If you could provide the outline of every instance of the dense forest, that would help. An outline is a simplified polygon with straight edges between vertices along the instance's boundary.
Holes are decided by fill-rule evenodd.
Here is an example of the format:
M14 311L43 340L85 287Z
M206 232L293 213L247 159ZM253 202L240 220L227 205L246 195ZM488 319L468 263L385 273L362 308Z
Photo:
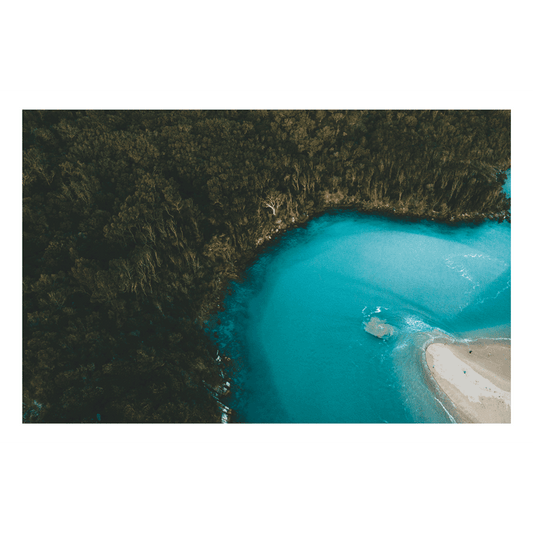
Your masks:
M510 201L502 191L505 170L510 167L510 111L32 111L23 111L23 422L220 422L236 368L203 329L205 320L220 308L228 281L237 278L260 250L286 229L329 209L354 209L391 216L474 224L489 218L510 224Z

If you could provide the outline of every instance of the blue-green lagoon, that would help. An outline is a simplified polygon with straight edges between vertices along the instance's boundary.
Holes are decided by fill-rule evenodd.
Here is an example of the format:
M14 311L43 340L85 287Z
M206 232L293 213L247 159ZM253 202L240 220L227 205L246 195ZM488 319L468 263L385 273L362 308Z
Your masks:
M474 337L510 338L510 224L488 221L478 225L462 224L454 226L428 221L411 222L350 212L335 212L314 219L304 228L289 230L246 271L242 281L233 283L225 302L225 310L217 316L222 324L210 326L218 333L218 344L240 367L229 404L238 414L238 421L253 423L404 423L417 422L450 423L458 419L452 403L442 394L428 371L425 359L425 345L440 339L462 340ZM380 338L365 331L365 326L375 317L394 327L394 334Z

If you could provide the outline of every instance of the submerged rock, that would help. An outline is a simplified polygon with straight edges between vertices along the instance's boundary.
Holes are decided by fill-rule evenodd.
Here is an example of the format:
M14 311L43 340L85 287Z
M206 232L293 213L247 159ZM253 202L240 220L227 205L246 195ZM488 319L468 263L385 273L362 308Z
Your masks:
M377 317L373 317L370 321L365 324L365 331L379 338L387 337L392 335L395 333L395 329L392 325L387 324L385 320L381 320Z

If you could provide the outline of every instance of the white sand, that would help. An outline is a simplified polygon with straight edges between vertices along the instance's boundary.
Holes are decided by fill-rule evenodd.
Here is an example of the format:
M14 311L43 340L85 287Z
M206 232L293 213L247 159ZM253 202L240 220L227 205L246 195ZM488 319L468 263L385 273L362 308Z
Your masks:
M470 344L449 344L435 343L428 346L426 350L426 358L428 366L439 386L454 404L461 417L461 422L482 423L509 423L511 410L510 375L510 364L511 360L509 344L487 340L474 342Z

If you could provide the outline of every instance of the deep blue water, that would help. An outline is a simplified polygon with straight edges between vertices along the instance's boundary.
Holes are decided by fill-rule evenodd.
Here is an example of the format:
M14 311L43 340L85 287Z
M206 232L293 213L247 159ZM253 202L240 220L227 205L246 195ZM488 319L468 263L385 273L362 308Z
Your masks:
M457 417L453 405L439 390L426 368L424 348L430 342L448 335L457 339L484 337L510 337L510 224L491 222L453 226L425 221L413 223L376 216L345 212L327 214L310 222L306 227L288 231L273 248L264 253L246 273L243 282L232 283L232 293L225 298L225 311L219 314L222 324L211 326L219 333L219 346L242 366L229 406L238 410L245 423L370 423L453 422ZM366 332L363 325L375 316L397 328L393 337L380 339Z

